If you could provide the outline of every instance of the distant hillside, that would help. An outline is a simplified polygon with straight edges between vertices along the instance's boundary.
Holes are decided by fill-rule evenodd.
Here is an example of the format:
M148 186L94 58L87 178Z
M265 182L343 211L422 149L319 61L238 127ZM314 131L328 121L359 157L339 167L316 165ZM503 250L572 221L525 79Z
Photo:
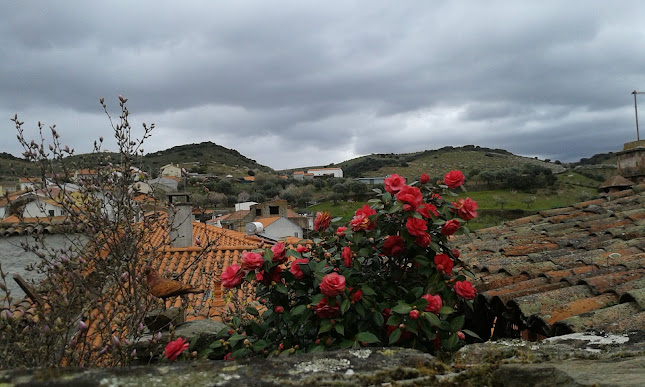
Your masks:
M163 166L170 163L179 164L201 163L203 165L225 165L231 167L239 167L267 172L274 172L271 168L260 164L253 160L246 157L235 150L223 147L211 142L204 142L199 144L192 144L176 146L169 149L148 154L144 156L143 161L147 169L154 171L158 171Z
M495 170L512 167L520 166L524 164L536 164L550 168L556 173L564 171L565 167L559 164L539 160L515 155L503 149L493 149L471 145L460 147L445 147L435 150L427 150L419 152L403 154L373 154L345 161L334 165L342 168L346 177L381 177L393 173L397 173L403 176L417 177L423 172L433 177L440 176L453 169L460 169L466 174L474 174L488 170Z

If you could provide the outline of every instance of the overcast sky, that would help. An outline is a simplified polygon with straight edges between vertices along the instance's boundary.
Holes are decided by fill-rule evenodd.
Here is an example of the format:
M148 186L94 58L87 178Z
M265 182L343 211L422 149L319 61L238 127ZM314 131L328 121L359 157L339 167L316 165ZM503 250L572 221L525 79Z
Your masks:
M112 136L111 129L98 101L101 96L112 109L118 108L118 94L126 96L137 135L142 122L157 124L144 148L147 153L179 145L209 141L234 149L260 163L278 169L339 162L368 153L403 153L471 144L504 149L517 154L571 162L597 153L621 150L623 143L636 140L632 90L645 91L645 1L377 1L139 1L4 1L0 2L0 119L3 138L0 151L21 155L11 117L17 112L30 136L35 136L37 120L56 125L64 142L82 153L90 151L95 138ZM642 109L645 118L645 94Z

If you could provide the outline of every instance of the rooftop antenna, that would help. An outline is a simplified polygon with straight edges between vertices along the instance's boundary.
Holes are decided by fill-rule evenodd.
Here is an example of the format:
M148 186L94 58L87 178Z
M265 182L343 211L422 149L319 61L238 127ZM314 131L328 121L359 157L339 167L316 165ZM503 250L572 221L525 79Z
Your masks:
M638 118L637 103L637 94L645 94L645 92L639 92L635 90L631 93L634 95L634 98L635 116L636 122L637 140L640 141L639 130Z

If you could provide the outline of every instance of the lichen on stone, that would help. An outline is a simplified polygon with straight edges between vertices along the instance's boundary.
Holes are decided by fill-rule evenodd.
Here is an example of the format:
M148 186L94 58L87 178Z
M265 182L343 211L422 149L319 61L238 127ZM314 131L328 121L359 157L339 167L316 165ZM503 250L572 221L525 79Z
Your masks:
M311 361L299 363L295 365L296 370L291 372L292 373L331 372L335 372L340 370L344 370L350 367L351 364L349 360L345 359L340 359L322 358Z
M371 355L372 351L368 349L360 350L350 350L349 353L354 356L359 357L357 358L363 359L367 358Z

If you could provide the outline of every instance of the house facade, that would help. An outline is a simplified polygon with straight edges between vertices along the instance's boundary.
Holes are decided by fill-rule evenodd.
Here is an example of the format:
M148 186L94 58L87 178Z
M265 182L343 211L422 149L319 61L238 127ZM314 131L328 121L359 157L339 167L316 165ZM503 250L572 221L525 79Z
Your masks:
M335 178L343 178L343 172L341 168L319 168L315 169L310 169L306 172L312 174L314 178L318 177L327 176L331 176Z
M166 165L161 167L161 171L160 172L161 176L172 177L181 178L182 176L182 170L179 166L179 165L172 164L168 164Z

